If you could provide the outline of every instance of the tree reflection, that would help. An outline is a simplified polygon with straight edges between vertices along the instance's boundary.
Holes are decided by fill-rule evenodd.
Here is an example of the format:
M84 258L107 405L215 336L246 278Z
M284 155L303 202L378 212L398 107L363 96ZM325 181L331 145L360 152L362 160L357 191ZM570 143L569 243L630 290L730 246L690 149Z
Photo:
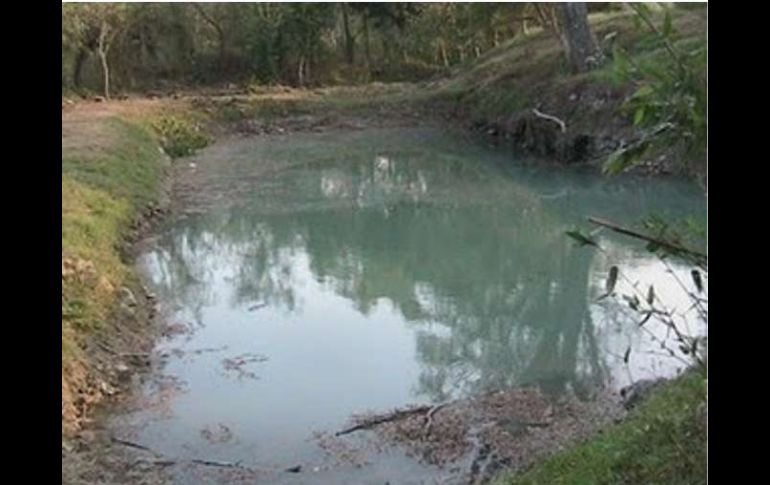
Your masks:
M338 294L352 300L360 313L367 314L379 300L386 299L415 327L417 357L424 364L417 391L439 401L454 393L473 393L492 387L528 383L549 383L557 393L569 385L580 390L602 380L602 368L587 307L588 273L593 253L569 248L557 230L544 230L543 221L512 221L510 212L458 208L447 218L441 208L398 205L389 216L376 209L298 214L291 218L280 217L268 218L234 217L221 227L203 232L191 225L165 241L160 265L165 294L175 296L182 306L195 312L211 301L212 289L206 289L206 274L229 259L233 269L233 305L262 302L292 310L296 307L295 288L297 281L293 259L306 253L313 276ZM523 232L511 231L508 226L532 228Z
M233 306L262 302L292 311L298 308L297 289L304 281L297 258L305 258L313 278L338 295L351 300L358 311L366 316L384 298L414 327L417 357L423 368L415 391L436 400L502 386L537 384L556 394L569 389L586 396L601 386L608 374L589 309L590 275L595 252L573 246L563 235L568 228L569 196L547 203L530 189L480 165L465 163L461 157L446 157L429 170L419 157L401 160L380 153L370 164L309 169L273 181L301 191L286 190L286 200L255 201L254 205L222 215L203 216L177 227L162 241L157 255L158 279L165 295L195 313L216 295L211 288L206 289L209 273L228 266Z

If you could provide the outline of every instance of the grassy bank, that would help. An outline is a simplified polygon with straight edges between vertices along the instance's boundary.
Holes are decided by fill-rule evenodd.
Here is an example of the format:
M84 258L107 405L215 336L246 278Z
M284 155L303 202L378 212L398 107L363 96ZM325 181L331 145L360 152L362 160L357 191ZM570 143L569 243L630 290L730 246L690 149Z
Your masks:
M468 109L473 120L490 120L507 116L516 111L549 102L549 96L570 88L575 95L586 89L588 84L606 89L614 87L611 63L607 63L592 71L582 74L569 74L560 42L554 35L541 29L533 29L530 33L513 39L477 59L455 68L447 79L438 84L438 95L450 99L455 99ZM588 18L601 48L609 54L614 47L620 47L628 52L635 61L666 56L665 48L648 29L634 25L634 14L618 12L609 14L594 14ZM678 45L690 45L694 42L705 42L706 25L705 10L694 11L674 9L672 13L672 24L679 34ZM580 107L581 103L573 103L574 107Z
M576 74L569 73L560 41L550 32L537 29L515 38L488 52L479 58L454 68L448 78L432 82L433 100L448 107L458 116L490 134L508 139L515 145L536 156L568 162L580 161L602 164L608 155L626 142L638 138L641 133L634 121L634 112L624 108L624 103L639 87L638 83L628 79L612 58L617 48L627 53L628 65L662 66L668 55L666 47L660 37L643 25L638 25L638 17L628 12L592 14L589 19L605 60L596 68L586 73ZM676 34L673 46L686 52L706 44L706 9L671 9L671 24ZM652 162L662 155L665 162L664 171L677 171L684 154L679 148L663 144L646 157ZM566 130L561 131L556 123L539 118L533 114L533 108L564 121ZM663 24L663 13L652 13L655 25Z
M109 116L86 116L66 122L63 116L62 160L62 424L65 431L76 429L87 409L109 391L109 386L95 369L91 358L85 350L88 339L108 330L117 302L127 289L136 287L136 279L121 257L121 250L137 217L159 198L163 176L168 160L159 150L156 140L148 130L140 125Z
M495 485L564 484L706 484L707 443L702 404L706 399L706 379L701 372L692 372L667 383L634 410L628 419L607 429L596 437L554 456L519 476L502 475L495 481Z

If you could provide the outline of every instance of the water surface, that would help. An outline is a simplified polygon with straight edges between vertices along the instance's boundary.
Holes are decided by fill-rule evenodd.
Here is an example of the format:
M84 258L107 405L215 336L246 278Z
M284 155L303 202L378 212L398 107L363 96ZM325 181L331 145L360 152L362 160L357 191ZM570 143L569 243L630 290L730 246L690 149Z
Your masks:
M509 153L473 143L456 133L427 128L262 137L235 142L216 174L216 187L239 187L238 204L213 205L208 211L171 221L138 263L162 301L171 309L170 321L190 330L161 341L158 351L169 356L159 374L175 380L174 393L152 381L144 385L144 393L158 404L118 418L118 428L131 429L136 440L170 456L238 461L251 466L278 470L302 463L303 474L277 476L282 480L346 483L420 483L441 474L392 451L363 466L324 467L328 457L312 438L314 431L335 431L343 428L351 414L418 403L439 402L503 386L538 385L555 396L568 391L587 399L603 388L616 389L634 379L677 372L680 362L662 357L659 345L638 329L627 309L610 298L599 301L610 266L616 265L645 291L651 282L668 304L684 309L688 302L665 266L634 240L602 231L597 237L604 251L576 246L563 232L587 225L586 216L593 215L632 225L649 214L705 217L705 201L697 188L684 182L625 177L608 181L584 170L536 167L515 161ZM255 180L248 177L250 171L268 161L281 167ZM689 268L671 263L671 267L689 285ZM622 359L629 346L633 349L627 366ZM661 337L665 330L651 325L650 331ZM631 291L623 280L618 291Z

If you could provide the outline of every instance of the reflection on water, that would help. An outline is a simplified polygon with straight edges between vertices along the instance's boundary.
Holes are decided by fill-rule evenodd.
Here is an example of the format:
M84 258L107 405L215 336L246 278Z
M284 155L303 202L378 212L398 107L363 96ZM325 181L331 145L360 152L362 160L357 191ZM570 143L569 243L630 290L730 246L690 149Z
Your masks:
M650 212L675 207L683 214L705 212L705 204L694 188L673 182L630 180L605 181L588 174L511 166L506 155L456 143L451 136L425 132L422 138L399 137L398 131L357 134L337 160L331 145L319 144L305 163L262 180L239 208L192 217L173 223L141 261L162 300L174 304L174 318L197 323L199 331L166 344L187 349L226 346L227 353L169 362L168 371L184 377L189 392L172 403L176 417L145 432L145 437L170 450L200 446L196 431L219 419L241 437L227 451L253 461L278 462L315 456L304 442L311 430L338 428L350 413L423 401L440 401L506 385L537 384L556 394L569 390L586 397L606 386L616 386L655 373L673 373L677 362L661 358L616 303L595 300L603 291L608 267L619 263L633 279L653 284L674 303L685 304L680 288L670 284L660 264L633 241L607 234L601 237L606 254L576 246L563 234L593 214L631 224ZM221 371L221 358L252 352L269 359L249 367L258 378L248 383L230 381ZM626 367L621 360L629 343L639 350Z

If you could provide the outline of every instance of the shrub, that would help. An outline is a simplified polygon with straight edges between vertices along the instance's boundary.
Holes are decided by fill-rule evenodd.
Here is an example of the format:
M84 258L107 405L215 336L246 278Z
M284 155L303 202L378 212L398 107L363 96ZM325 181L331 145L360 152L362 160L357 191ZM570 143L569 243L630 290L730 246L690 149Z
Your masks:
M176 158L191 155L197 150L204 147L209 144L210 140L201 130L198 124L186 119L174 116L164 116L153 123L153 127L161 138L161 144L165 152L172 157Z

